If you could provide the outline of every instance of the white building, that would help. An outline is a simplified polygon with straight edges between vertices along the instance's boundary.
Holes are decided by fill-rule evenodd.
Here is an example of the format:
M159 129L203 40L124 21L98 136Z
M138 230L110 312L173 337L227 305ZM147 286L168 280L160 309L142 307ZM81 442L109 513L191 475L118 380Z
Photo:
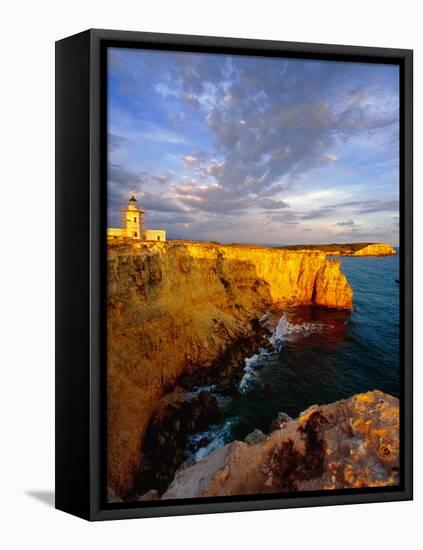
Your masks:
M115 239L124 237L136 240L155 241L166 241L166 231L158 229L144 229L144 217L145 211L139 208L138 207L136 198L132 196L129 201L127 207L120 210L121 216L121 223L122 227L118 228L107 228L107 237L111 239Z

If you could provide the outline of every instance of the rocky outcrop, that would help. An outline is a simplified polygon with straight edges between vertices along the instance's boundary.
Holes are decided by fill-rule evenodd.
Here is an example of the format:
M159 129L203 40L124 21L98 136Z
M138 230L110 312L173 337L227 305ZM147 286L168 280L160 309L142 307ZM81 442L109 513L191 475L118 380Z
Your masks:
M396 253L395 249L391 246L387 244L380 243L378 244L370 244L354 252L352 256L380 256L395 255Z
M140 465L135 477L134 494L141 494L156 489L163 492L172 480L177 469L185 460L184 452L186 447L187 436L193 433L202 431L211 423L218 423L221 419L221 413L216 399L210 392L203 390L196 396L192 396L181 388L177 387L163 398L153 416L147 431L141 457Z
M352 307L352 289L348 284L346 278L340 270L338 260L327 260L317 273L314 288L314 303L324 306L333 307Z
M260 337L257 320L269 309L279 309L289 304L313 303L329 307L351 308L352 291L340 270L340 262L327 260L324 253L317 251L300 252L250 246L225 246L203 243L111 243L108 250L108 456L108 479L110 487L120 497L125 497L133 490L134 478L139 468L142 443L153 414L164 394L172 390L182 377L195 379L196 373L211 372L224 363L228 365L241 349L243 357L257 349Z
M297 491L310 491L396 485L399 481L399 402L396 398L378 391L373 391L328 405L310 407L300 415L298 419L281 423L280 428L270 434L265 441L259 441L254 445L237 441L214 451L206 458L192 466L177 472L174 480L164 495L163 499L240 495Z

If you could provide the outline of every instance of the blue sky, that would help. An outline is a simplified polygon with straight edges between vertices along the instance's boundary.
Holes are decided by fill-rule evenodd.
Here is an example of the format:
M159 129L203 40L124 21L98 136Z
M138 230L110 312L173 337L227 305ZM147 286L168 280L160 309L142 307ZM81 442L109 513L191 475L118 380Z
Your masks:
M108 52L108 226L119 226L119 210L133 193L145 209L147 227L167 229L169 238L274 244L290 244L371 241L398 244L399 198L399 74L397 66L372 64L191 53L112 48Z

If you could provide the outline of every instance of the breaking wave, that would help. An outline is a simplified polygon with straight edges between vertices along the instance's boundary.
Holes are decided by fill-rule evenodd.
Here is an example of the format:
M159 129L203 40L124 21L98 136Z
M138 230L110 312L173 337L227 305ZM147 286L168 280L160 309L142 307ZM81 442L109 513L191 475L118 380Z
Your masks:
M269 351L264 348L260 348L259 353L245 359L244 375L240 381L238 388L241 393L245 392L250 387L251 383L255 380L257 376L256 374L260 367L264 366L269 355Z
M188 438L187 445L186 457L197 462L205 458L213 451L225 445L233 440L232 430L237 421L237 417L231 417L219 425L211 426L209 430L197 433L192 435Z
M280 318L277 325L269 339L270 343L276 352L280 352L285 344L306 336L312 333L319 332L326 328L325 324L318 322L312 322L292 323L289 319L285 312ZM245 359L244 374L239 384L238 388L241 393L245 393L257 379L260 368L267 364L269 356L273 353L264 348L260 348L259 353ZM267 322L270 314L266 314L259 320L263 324Z
M280 351L285 343L289 342L316 332L320 332L326 328L325 324L317 322L305 322L296 324L290 322L286 314L283 314L279 320L278 324L274 332L269 339L270 342L276 351Z

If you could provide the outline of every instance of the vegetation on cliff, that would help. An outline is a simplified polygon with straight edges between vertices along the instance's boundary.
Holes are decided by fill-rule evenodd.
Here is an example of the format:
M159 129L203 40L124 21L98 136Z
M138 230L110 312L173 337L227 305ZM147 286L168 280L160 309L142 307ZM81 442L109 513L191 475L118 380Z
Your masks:
M258 347L263 336L258 330L257 320L270 310L279 310L289 304L317 304L329 307L350 308L352 304L352 291L336 260L327 260L325 254L319 251L292 251L267 248L191 243L140 243L109 244L108 259L108 483L117 495L127 496L133 489L135 475L139 470L142 444L153 415L165 393L171 391L182 376L195 378L196 373L210 372L234 358L240 350L244 358Z

